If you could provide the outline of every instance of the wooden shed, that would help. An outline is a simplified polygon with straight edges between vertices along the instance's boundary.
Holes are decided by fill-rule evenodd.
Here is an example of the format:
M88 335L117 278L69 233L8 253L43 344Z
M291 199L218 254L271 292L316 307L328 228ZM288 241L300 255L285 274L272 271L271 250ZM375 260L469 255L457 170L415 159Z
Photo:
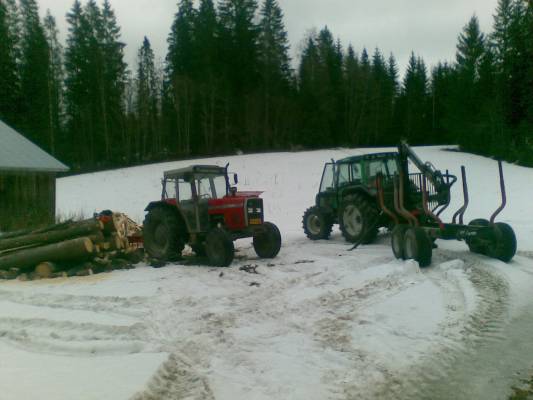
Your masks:
M56 174L62 172L67 172L69 168L41 149L33 143L0 120L0 232L15 229L19 229L54 222L55 216Z

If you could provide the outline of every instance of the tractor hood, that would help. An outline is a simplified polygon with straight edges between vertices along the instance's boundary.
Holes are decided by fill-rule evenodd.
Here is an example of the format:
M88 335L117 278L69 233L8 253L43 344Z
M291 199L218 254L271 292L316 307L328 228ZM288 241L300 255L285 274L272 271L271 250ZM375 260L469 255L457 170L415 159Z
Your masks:
M260 196L263 192L264 191L239 191L236 193L236 197L252 198L256 198Z

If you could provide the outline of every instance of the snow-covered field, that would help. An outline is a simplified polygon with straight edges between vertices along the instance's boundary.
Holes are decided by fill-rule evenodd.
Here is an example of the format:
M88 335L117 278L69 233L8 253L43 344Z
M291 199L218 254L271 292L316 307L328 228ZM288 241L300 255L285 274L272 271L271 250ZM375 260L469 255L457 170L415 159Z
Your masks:
M302 212L313 203L325 161L370 151L342 149L327 151L249 155L201 160L197 163L231 164L231 170L239 173L241 190L264 190L266 218L280 226L284 242L280 255L273 261L258 260L248 240L239 241L237 257L231 268L217 269L193 265L195 260L158 269L140 265L136 270L61 280L0 283L0 399L218 399L225 400L302 399L502 399L533 367L533 298L533 170L505 164L509 203L499 220L513 225L518 237L519 254L510 265L469 253L462 242L440 242L431 267L421 271L416 263L395 260L389 247L390 238L384 232L375 245L363 246L351 253L337 230L330 241L310 242L300 229ZM160 181L163 171L184 166L191 162L174 162L60 179L58 183L58 212L64 216L85 214L106 209L121 211L142 223L145 204L160 197ZM416 149L421 158L459 175L460 165L466 165L470 184L471 206L466 219L488 217L500 202L496 161L435 147ZM459 185L446 219L461 204ZM238 269L247 264L259 265L256 275Z

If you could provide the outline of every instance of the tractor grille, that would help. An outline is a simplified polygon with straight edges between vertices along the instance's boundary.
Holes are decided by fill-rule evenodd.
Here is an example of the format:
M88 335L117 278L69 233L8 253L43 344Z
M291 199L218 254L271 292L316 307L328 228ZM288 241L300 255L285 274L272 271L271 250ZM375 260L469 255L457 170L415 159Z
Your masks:
M253 198L247 200L246 205L246 209L248 225L260 225L264 222L263 209L263 200L260 198Z

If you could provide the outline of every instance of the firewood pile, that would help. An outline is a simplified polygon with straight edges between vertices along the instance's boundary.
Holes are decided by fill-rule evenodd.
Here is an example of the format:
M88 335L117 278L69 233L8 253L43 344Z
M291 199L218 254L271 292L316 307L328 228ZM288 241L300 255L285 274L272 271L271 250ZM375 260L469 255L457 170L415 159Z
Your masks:
M144 256L142 249L142 229L124 214L105 211L99 214L95 214L93 218L81 221L68 221L41 229L12 232L0 235L0 279L15 279L26 280L78 276L85 276L120 269L130 269L135 264L143 260Z

